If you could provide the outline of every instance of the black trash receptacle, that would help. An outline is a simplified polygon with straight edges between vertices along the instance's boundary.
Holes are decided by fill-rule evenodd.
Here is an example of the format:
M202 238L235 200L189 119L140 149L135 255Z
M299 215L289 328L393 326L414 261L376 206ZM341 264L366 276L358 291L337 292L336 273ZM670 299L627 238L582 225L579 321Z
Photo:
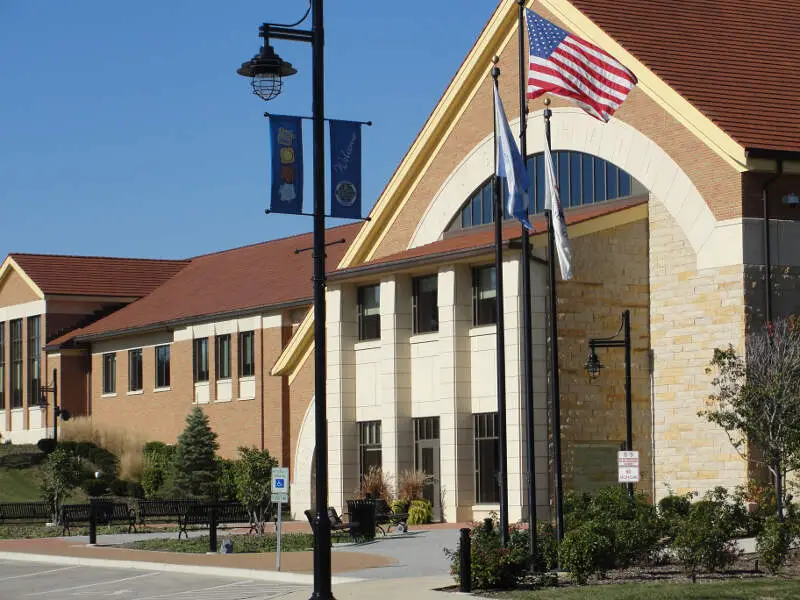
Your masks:
M357 530L353 532L354 537L361 539L374 539L376 531L376 506L374 502L370 500L360 499L347 500L349 520L358 524Z

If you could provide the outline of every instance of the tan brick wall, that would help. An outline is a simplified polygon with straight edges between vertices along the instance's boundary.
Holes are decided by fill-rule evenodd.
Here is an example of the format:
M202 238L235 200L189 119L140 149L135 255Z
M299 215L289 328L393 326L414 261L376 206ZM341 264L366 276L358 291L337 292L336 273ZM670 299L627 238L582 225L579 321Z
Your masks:
M718 220L741 216L741 188L740 175L687 129L663 110L642 91L636 87L614 117L629 124L659 145L687 173ZM483 139L492 133L493 121L490 65L486 65L486 76L480 88L464 111L459 122L454 127L387 233L375 256L380 257L406 249L419 220L446 179L473 148ZM500 91L508 118L512 120L519 117L517 77L517 37L515 33L500 57ZM543 105L540 99L529 103L529 111L534 112L542 109ZM567 102L553 97L553 107L572 106ZM538 6L536 11L557 23L557 19ZM553 143L557 147L559 141L555 137Z
M0 306L11 306L40 299L19 274L10 268L0 284Z
M745 324L743 267L741 265L697 271L695 254L683 233L658 199L650 197L650 239L651 343L654 354L653 390L655 411L654 418L655 488L657 498L667 494L666 483L678 492L693 490L703 491L718 485L732 487L744 481L747 466L734 450L724 431L697 416L713 389L711 383L712 375L705 372L713 356L713 349L731 344L741 349Z
M633 438L634 449L640 451L641 471L640 489L649 493L652 488L651 447L652 424L649 378L649 345L648 225L643 220L572 240L574 263L574 279L558 284L559 358L561 371L562 446L564 487L568 489L593 477L591 473L574 471L577 462L588 468L592 458L588 449L600 442L624 442L626 438L624 350L620 348L598 349L598 356L605 367L597 379L590 379L584 369L590 337L611 337L620 329L622 310L631 309ZM614 461L608 466L616 481L616 454L606 454Z

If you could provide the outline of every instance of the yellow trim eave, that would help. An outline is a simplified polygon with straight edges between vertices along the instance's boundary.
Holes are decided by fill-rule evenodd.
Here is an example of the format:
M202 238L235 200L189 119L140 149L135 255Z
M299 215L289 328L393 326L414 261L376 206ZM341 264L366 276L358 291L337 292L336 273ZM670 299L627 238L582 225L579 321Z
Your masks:
M307 354L307 347L313 346L313 307L306 314L303 320L278 358L275 364L270 371L271 375L280 376L290 374L290 383L294 378L294 374L302 365Z
M7 257L0 267L0 281L2 281L9 269L13 269L34 292L40 299L45 300L45 295L39 287L25 272L20 266L11 256L7 256Z

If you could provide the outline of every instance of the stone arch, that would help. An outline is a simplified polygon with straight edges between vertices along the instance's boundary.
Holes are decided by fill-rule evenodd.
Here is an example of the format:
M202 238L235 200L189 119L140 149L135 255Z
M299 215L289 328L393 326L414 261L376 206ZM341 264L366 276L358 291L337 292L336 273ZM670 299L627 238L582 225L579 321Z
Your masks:
M625 122L615 119L606 124L587 116L580 108L554 108L551 123L552 144L553 150L571 150L585 152L606 160L623 169L640 182L654 197L658 199L681 227L697 256L699 266L704 266L703 248L715 246L707 243L717 227L717 222L698 190L677 163L653 141ZM438 239L467 197L493 172L493 136L488 135L469 153L453 171L436 194L419 223L408 247L415 247L430 243ZM529 115L527 134L527 154L544 151L544 124L541 110ZM519 132L519 118L511 122L512 131ZM718 257L713 257L714 266L720 266ZM728 259L735 263L737 258Z
M300 515L307 509L311 508L313 501L314 484L313 480L314 474L315 436L315 421L314 416L315 408L315 401L313 397L306 410L299 433L295 450L294 465L291 487L291 509L295 516Z

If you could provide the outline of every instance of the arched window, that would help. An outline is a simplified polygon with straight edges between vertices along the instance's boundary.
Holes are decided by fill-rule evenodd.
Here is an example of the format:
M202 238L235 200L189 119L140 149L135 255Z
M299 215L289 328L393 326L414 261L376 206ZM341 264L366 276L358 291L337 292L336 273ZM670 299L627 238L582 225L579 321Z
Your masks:
M647 190L629 174L606 160L585 153L574 151L553 151L554 166L563 208L567 208L642 194ZM467 199L448 227L449 231L474 227L494 222L494 212L492 208L492 189L490 177ZM531 186L529 192L531 199L531 214L544 212L544 171L543 152L528 157L527 165ZM503 186L501 197L505 206L506 191ZM505 218L510 217L504 209Z

